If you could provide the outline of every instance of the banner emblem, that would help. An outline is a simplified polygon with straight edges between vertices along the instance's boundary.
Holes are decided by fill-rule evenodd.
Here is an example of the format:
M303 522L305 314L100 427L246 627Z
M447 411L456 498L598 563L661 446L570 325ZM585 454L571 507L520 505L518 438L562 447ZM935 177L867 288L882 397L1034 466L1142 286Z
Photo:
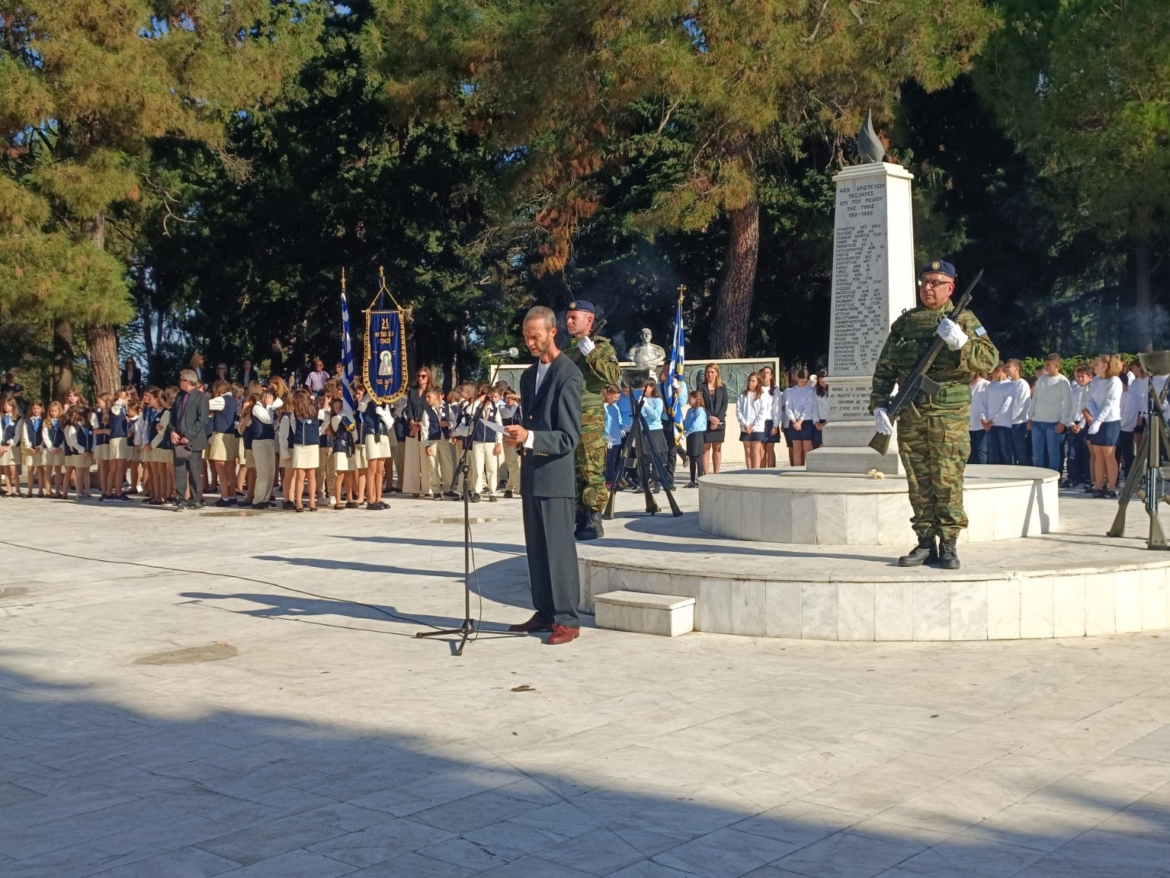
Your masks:
M380 287L374 300L365 312L366 320L364 379L368 395L379 405L392 404L404 395L408 369L404 336L405 315L403 310L389 293L385 283L383 271L379 269ZM391 302L395 307L388 307Z

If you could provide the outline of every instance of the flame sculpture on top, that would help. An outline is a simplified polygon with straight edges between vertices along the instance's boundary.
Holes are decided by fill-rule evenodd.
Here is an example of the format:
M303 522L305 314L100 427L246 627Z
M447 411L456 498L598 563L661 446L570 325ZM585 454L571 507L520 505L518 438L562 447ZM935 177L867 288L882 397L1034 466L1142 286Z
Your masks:
M872 111L867 111L866 121L858 135L856 143L861 163L875 163L883 161L886 151L873 126Z

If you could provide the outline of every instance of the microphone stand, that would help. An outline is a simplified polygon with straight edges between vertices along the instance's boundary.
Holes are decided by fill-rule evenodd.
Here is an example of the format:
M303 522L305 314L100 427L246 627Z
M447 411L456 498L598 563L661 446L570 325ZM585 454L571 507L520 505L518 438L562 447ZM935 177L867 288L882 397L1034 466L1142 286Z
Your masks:
M455 656L462 656L464 648L473 635L478 633L477 620L473 620L471 614L471 566L472 536L470 516L470 461L472 442L469 435L464 442L461 456L456 468L456 482L462 477L463 526L464 552L464 600L465 610L463 620L458 628L434 630L416 633L415 638L419 639L449 635L459 635L459 641L455 649ZM526 636L526 632L514 632L503 630L489 633L506 636ZM466 414L465 410L460 416L461 423Z

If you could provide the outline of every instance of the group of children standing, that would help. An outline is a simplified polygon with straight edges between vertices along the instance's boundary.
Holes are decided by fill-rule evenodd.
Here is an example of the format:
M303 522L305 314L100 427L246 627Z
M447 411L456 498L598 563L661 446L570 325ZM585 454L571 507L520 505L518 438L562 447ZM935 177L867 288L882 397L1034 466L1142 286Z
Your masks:
M305 387L290 389L279 376L245 385L218 379L209 388L208 446L204 458L207 492L220 494L216 507L277 508L276 493L283 495L279 508L311 512L326 504L335 509L386 509L385 494L400 493L435 499L458 499L457 468L466 447L472 501L496 498L502 461L508 469L504 498L519 496L520 454L502 444L502 434L483 422L502 426L519 422L519 395L504 385L462 385L445 396L431 386L417 387L393 405L375 403L360 385L353 388L354 408L345 402L339 382L330 381L316 395ZM140 492L146 505L182 504L202 508L202 498L177 497L170 432L171 410L180 388L147 386L140 393L131 386L112 394L99 394L91 407L77 390L69 390L64 403L33 400L23 415L16 397L0 398L0 476L5 482L3 496L69 498L126 501ZM97 466L97 487L91 487L91 471ZM23 469L24 491L17 471Z

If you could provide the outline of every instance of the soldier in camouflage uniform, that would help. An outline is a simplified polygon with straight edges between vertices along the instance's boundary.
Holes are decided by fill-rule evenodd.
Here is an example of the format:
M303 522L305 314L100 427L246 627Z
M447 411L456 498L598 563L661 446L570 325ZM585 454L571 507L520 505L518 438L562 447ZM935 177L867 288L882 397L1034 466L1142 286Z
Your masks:
M584 380L582 399L583 410L580 441L575 454L577 487L575 536L580 540L592 540L604 535L601 514L608 500L608 493L605 482L605 465L607 449L605 439L605 414L602 392L606 386L620 383L620 370L615 350L607 339L591 336L596 312L592 304L582 299L570 303L566 316L566 326L573 341L564 353L582 372Z
M907 475L912 512L911 524L918 537L918 545L898 561L901 566L916 566L935 561L944 569L958 569L960 565L956 550L957 536L968 523L962 500L964 468L969 454L970 381L974 372L988 372L998 363L999 353L976 317L968 310L952 320L955 271L952 264L935 260L919 271L919 307L903 313L893 324L875 369L870 406L878 432L888 433L893 430L885 407L897 383L905 379L937 335L947 343L926 375L943 386L934 398L921 393L910 408L902 410L898 423L898 447Z

